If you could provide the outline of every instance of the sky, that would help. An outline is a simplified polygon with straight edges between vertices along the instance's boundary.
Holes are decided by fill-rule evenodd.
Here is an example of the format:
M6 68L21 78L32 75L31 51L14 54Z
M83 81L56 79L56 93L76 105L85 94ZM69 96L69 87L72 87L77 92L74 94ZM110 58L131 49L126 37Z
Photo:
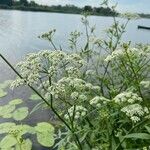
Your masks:
M113 4L117 2L118 3L117 10L120 12L129 12L146 13L150 13L150 0L109 0L111 5L112 4ZM100 5L102 1L103 0L33 0L36 2L40 4L49 5L57 5L62 4L60 5L72 4L77 6L82 7L86 5L96 6L100 6Z

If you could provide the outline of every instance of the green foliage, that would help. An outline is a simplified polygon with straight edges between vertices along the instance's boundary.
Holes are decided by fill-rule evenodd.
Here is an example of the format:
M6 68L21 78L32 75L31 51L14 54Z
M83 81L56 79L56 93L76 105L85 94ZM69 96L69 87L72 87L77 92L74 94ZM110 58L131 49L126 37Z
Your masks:
M8 80L3 83L0 83L0 98L5 97L7 94L8 93L4 90L11 84L12 80Z
M131 138L142 139L146 139L146 140L150 139L150 134L144 133L134 133L130 134L128 134L128 135L124 137L126 138Z
M26 149L31 149L31 141L23 138L25 134L29 133L37 136L37 140L42 146L49 147L53 146L56 139L55 147L59 150L107 150L136 149L147 149L150 144L150 131L149 126L150 122L149 93L150 82L149 78L150 66L150 46L138 44L132 46L131 42L123 43L121 38L129 21L138 18L138 15L126 13L121 16L127 20L124 24L120 23L114 15L113 19L115 23L106 30L106 40L102 39L96 36L95 30L95 26L91 26L86 12L81 20L85 28L85 34L75 31L70 34L69 41L69 45L71 52L64 52L62 48L58 49L53 40L53 37L56 31L55 29L41 35L40 38L48 41L53 47L54 51L44 50L37 53L28 54L16 67L16 69L6 62L19 76L16 80L12 82L11 87L14 88L23 85L29 86L38 96L34 94L29 98L33 100L39 100L39 103L32 109L31 113L42 107L48 109L54 113L55 117L62 122L57 124L56 137L54 134L54 127L48 123L42 121L33 127L25 124L19 125L13 124L9 122L4 124L0 124L1 133L6 134L7 144L5 139L1 141L5 146L18 148L23 146L30 146ZM20 121L29 115L27 107L20 107L16 109L16 105L22 104L22 100L14 100L7 105L0 107L2 118L13 118ZM83 37L85 41L84 45L78 46L78 41ZM115 10L116 5L110 7L112 12ZM108 1L106 0L103 4L108 8ZM10 138L13 142L8 142ZM85 9L91 9L89 7Z
M32 94L29 99L32 100L36 100L34 101L39 100L42 99L36 94Z
M0 98L5 97L7 94L7 92L3 91L5 90L0 89Z
M19 108L14 111L12 115L14 119L18 121L21 120L25 119L28 115L28 108L26 107L21 107L23 108Z
M35 128L37 135L37 139L40 144L46 147L50 147L54 145L54 137L53 139L54 133L54 127L51 125L47 123L38 123L36 127Z
M8 103L11 105L17 105L22 103L24 101L21 99L16 99L12 100Z
M31 150L32 148L32 143L30 139L23 139L23 135L28 134L35 134L37 137L37 141L43 146L49 147L53 146L54 142L54 128L51 124L44 122L42 122L38 124L36 125L38 126L32 127L28 125L16 125L15 123L7 122L9 123L4 123L0 124L0 134L6 134L6 136L1 140L0 144L0 148L4 149L11 148L15 147L16 150Z
M15 145L17 144L17 140L14 136L10 135L8 135L4 137L0 143L0 147L3 149L6 148L4 149L10 148Z

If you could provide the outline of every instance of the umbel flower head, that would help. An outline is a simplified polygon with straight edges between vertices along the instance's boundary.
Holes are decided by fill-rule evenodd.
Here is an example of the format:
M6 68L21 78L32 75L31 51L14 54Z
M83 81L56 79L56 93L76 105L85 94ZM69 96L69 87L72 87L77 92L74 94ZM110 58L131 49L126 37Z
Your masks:
M45 50L37 53L32 53L26 56L24 60L22 61L16 66L19 72L22 77L22 79L19 78L15 80L12 84L12 87L21 86L19 85L25 84L25 83L30 85L37 84L44 78L42 77L51 77L51 78L55 77L59 75L60 77L64 72L63 70L62 72L62 67L68 74L68 76L74 76L72 77L79 76L80 72L79 69L84 65L84 61L79 55L75 54L70 54L60 51L53 51Z
M110 100L102 96L98 96L94 97L91 101L90 99L90 105L94 106L92 107L100 108L103 104L107 104Z
M141 116L142 117L148 114L149 114L149 109L147 107L143 107L139 104L131 104L133 105L129 105L127 106L122 108L121 111L125 113L132 121L136 123L137 122L141 120Z
M77 119L82 119L82 117L86 116L87 112L87 109L82 106L75 105L77 106L72 106L72 107L68 109L68 115L67 113L64 117L67 119L71 118L71 120L74 116L74 119L79 120Z
M142 102L142 98L137 95L136 93L130 92L125 92L118 94L114 99L115 103L116 103L120 105L121 104L132 104L136 102Z

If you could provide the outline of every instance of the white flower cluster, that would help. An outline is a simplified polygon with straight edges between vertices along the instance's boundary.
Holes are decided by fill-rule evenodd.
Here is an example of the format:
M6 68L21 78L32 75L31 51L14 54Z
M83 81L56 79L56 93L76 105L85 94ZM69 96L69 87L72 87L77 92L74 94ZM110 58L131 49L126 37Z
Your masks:
M39 38L44 39L50 41L52 40L52 38L54 35L56 31L56 29L51 29L53 30L48 31L50 32L44 33L40 36L39 37Z
M103 104L107 104L110 100L102 96L98 96L94 97L91 101L90 99L90 104L95 107L100 108Z
M127 12L125 13L120 15L120 17L129 19L130 20L135 20L140 18L140 16L136 13L131 13Z
M58 98L59 95L65 93L66 93L65 86L62 84L54 83L53 82L51 86L49 86L49 88L47 90L46 94L45 92L45 98L48 99L49 99L51 93L55 98Z
M112 54L108 55L105 59L106 62L108 62L123 55L124 54L122 49L120 49L113 51Z
M79 77L80 75L80 70L78 68L74 67L71 66L71 67L66 68L67 75L70 77Z
M68 54L64 52L60 51L51 51L46 50L36 53L32 53L26 56L26 57L24 60L17 64L17 68L20 74L23 78L24 79L18 79L13 82L12 87L15 87L25 83L24 82L25 80L26 84L33 85L31 84L36 84L40 81L38 80L44 76L51 77L52 77L56 75L58 72L59 76L61 72L63 67L65 66L67 73L68 71L69 76L78 76L79 74L79 68L83 66L84 65L84 61L83 60L79 55L75 54Z
M95 75L95 71L93 70L87 70L86 73L87 76L91 76Z
M74 100L78 99L79 95L79 93L78 92L74 92L71 94L71 98Z
M147 107L144 107L144 108L139 104L131 104L133 105L129 105L127 106L122 108L121 111L123 112L135 123L141 120L140 117L142 117L146 115L147 114L149 114L149 111Z
M79 78L67 77L65 77L61 79L58 81L58 84L63 84L68 87L72 88L77 91L81 92L81 91L96 90L98 90L96 91L100 90L100 87L99 86L95 86L90 83L87 83L83 80Z
M79 100L84 101L85 101L89 98L84 94L80 94L82 95L79 95Z
M114 99L115 103L120 104L122 104L127 103L132 104L136 102L142 102L142 98L137 95L136 93L130 92L125 92L118 94Z
M143 56L147 56L147 58L150 54L150 48L147 48L149 47L142 49L143 48L138 49L140 48L136 48L132 47L134 48L129 48L126 50L122 48L123 49L118 49L112 52L111 54L107 55L107 56L104 61L108 62L118 58L120 58L127 55L127 54L131 56L137 56L135 57L139 58Z
M149 88L150 86L150 81L141 81L140 85L141 84L144 88Z
M72 100L76 100L78 99L82 101L82 102L87 100L88 99L87 94L87 92L91 91L92 93L93 91L93 90L98 92L100 91L100 87L99 86L95 86L90 83L87 83L83 80L79 78L69 77L63 77L63 78L59 80L59 81L55 83L53 82L51 86L50 86L48 81L46 82L44 82L44 87L46 90L45 96L47 99L50 95L51 94L55 97L61 96L62 97L63 95L70 96L70 97ZM71 92L72 90L72 93L68 94L69 90Z
M85 62L78 54L74 53L74 54L67 55L69 56L65 59L67 60L74 66L78 67L82 67L85 63Z
M87 100L87 96L84 94L79 94L79 92L73 92L72 94L71 92L71 97L73 100L77 100L78 99L82 102Z
M68 110L68 115L67 113L64 117L67 119L74 117L74 119L79 120L77 119L81 119L81 118L86 116L87 112L87 109L82 106L73 106L69 109Z

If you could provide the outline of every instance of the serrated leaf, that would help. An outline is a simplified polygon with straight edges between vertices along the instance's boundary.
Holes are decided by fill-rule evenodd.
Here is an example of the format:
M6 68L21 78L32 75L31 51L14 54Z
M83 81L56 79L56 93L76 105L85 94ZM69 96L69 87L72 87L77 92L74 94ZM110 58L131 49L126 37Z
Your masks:
M12 135L8 135L4 137L0 143L0 147L2 148L6 148L4 149L9 148L10 148L16 144L17 142L17 141Z
M54 128L51 124L44 122L40 123L39 122L35 128L37 135L37 141L42 145L46 147L50 147L54 145Z
M32 94L34 95L31 95L29 99L32 100L36 100L34 101L39 100L42 99L36 94Z
M23 108L19 108L15 110L13 114L13 118L18 121L21 120L25 119L28 115L28 108L26 107L21 107Z
M0 98L5 97L7 94L7 92L3 91L5 90L0 89Z
M129 134L124 137L126 138L130 138L143 139L150 139L150 134L144 133L131 133L133 134Z
M12 100L8 103L11 105L17 105L22 103L24 101L21 99L16 99Z

